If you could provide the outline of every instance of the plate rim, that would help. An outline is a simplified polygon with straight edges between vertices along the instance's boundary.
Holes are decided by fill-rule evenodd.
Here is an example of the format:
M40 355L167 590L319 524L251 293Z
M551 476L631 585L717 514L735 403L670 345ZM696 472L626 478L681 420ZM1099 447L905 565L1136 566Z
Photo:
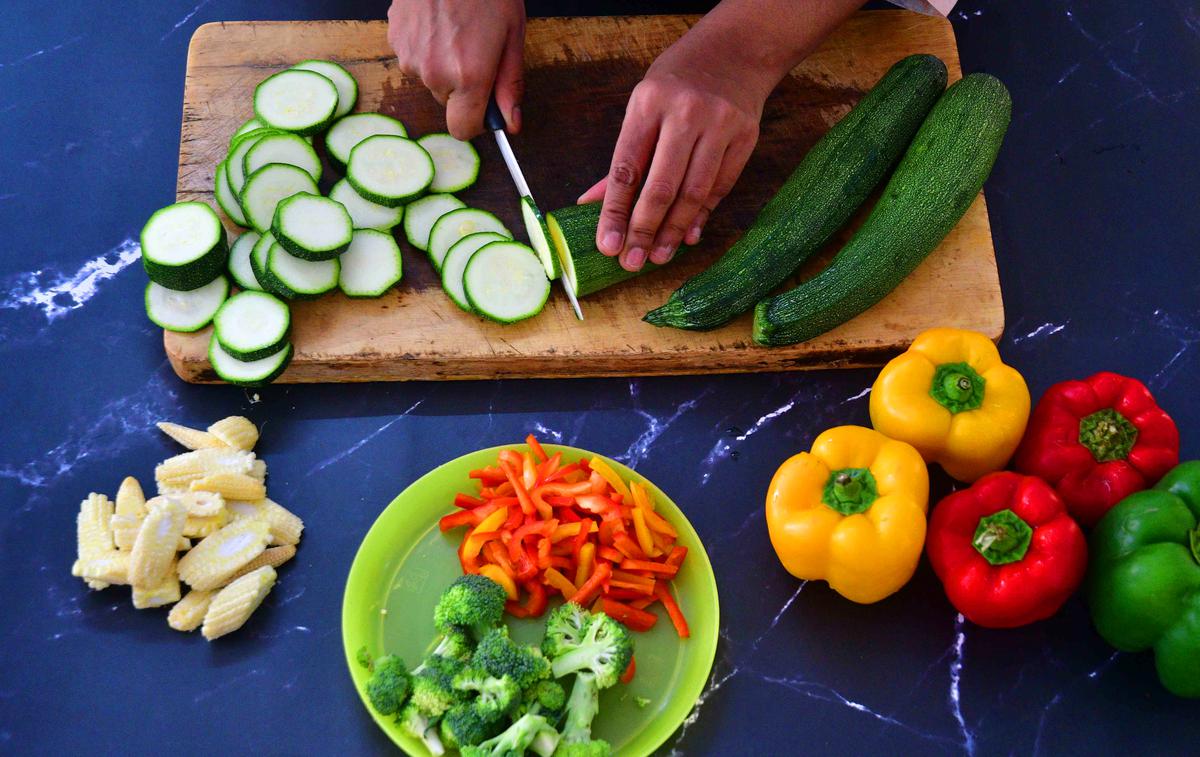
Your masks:
M669 701L659 718L675 721L674 727L649 747L644 756L651 755L678 731L694 708L711 678L720 637L720 612L719 591L715 571L703 541L683 509L654 483L641 473L609 457L580 447L545 442L542 447L552 452L560 451L583 457L598 456L627 477L631 476L651 488L655 494L668 502L679 512L683 526L694 536L701 558L701 570L711 577L711 581L704 581L712 607L711 642L699 650L700 660L706 670L692 687L695 691L673 691ZM528 445L523 442L516 444L497 445L467 452L434 467L414 479L382 508L360 541L346 576L342 599L341 628L342 643L350 681L363 705L374 722L393 743L407 754L413 754L386 725L384 718L370 704L364 690L355 680L357 649L352 649L347 634L347 626L351 616L350 590L355 573L366 568L359 568L364 546L389 510L424 479L447 467L457 464L464 458L486 453L496 453L508 449L527 449ZM675 702L686 702L686 706L680 708ZM688 694L680 698L679 693Z

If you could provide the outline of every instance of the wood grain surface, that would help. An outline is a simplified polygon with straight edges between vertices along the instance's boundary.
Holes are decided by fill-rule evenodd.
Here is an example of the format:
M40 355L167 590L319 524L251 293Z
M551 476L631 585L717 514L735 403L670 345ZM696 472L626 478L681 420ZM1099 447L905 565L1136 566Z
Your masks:
M936 326L972 327L996 339L1003 329L1003 309L986 207L981 195L942 245L890 296L852 322L806 343L782 348L762 348L751 342L749 313L715 332L690 332L654 327L639 320L686 278L702 270L737 239L815 141L862 97L896 59L917 52L934 53L946 62L952 81L962 76L952 28L948 21L903 11L868 11L857 14L783 81L766 104L759 143L736 188L712 216L700 247L670 266L583 299L586 321L576 321L558 284L542 315L512 327L491 324L459 310L443 292L425 256L404 244L404 278L399 287L378 300L351 300L337 294L293 305L294 360L280 381L304 382L642 375L764 371L880 364L925 328ZM546 211L568 204L606 172L629 93L653 59L698 20L690 16L530 19L526 39L527 91L523 132L511 140L540 206ZM211 202L214 172L237 125L252 115L251 96L256 84L272 72L308 57L340 61L359 79L359 111L377 110L402 119L414 136L444 130L444 113L419 83L402 75L388 46L385 22L223 22L202 26L191 39L186 76L177 199ZM523 240L517 195L490 136L475 140L484 164L478 184L460 195L468 204L493 211ZM206 357L209 329L193 334L165 333L165 349L178 375L191 382L216 381ZM811 277L845 241L857 220L800 272L799 279ZM321 187L326 190L339 175L327 165Z

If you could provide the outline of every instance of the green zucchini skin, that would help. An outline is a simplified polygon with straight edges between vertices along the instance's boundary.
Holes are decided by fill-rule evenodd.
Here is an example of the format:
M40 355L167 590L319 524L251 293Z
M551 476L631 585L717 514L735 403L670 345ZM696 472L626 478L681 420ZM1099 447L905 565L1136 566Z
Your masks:
M662 266L647 262L640 271L632 272L622 268L616 256L607 256L594 246L602 207L601 201L580 205L568 206L547 214L547 224L551 232L551 243L555 246L560 258L570 255L571 265L562 267L567 270L573 267L575 274L576 297L582 298L613 285L655 270ZM691 250L688 246L680 246L675 258ZM556 237L559 233L566 244L566 250Z
M647 313L643 319L651 324L693 330L709 330L720 326L749 309L786 280L842 227L893 167L946 85L947 73L943 61L932 55L911 55L897 62L845 117L832 127L811 149L740 240L706 270L684 282L663 305Z
M759 344L771 346L798 343L820 335L862 313L887 295L926 258L955 226L978 195L990 173L1010 121L1012 100L1005 86L993 76L978 73L967 76L949 88L930 112L865 222L825 270L812 279L787 292L761 301L755 308L753 339Z

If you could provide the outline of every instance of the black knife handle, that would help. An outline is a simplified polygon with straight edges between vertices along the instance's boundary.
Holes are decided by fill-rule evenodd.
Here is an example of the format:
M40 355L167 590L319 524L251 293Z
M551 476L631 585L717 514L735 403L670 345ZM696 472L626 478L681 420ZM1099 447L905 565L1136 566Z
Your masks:
M485 125L488 129L493 131L506 129L506 123L494 96L490 96L485 114Z

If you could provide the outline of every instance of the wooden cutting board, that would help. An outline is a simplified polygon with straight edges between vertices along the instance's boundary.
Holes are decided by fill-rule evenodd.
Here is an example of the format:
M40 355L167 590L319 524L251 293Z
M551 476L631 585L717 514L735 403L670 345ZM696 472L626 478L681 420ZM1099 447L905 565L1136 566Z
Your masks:
M972 328L998 339L1003 327L1003 309L987 213L982 195L942 245L891 296L849 323L807 343L781 348L762 348L751 342L749 313L718 330L702 333L653 327L639 320L685 279L703 269L737 239L819 136L845 114L897 59L915 52L935 53L946 62L952 82L962 76L952 28L946 20L903 11L869 11L858 13L779 86L766 105L758 146L735 190L713 214L700 247L670 266L583 299L586 321L577 321L557 284L543 314L520 324L501 327L460 311L442 291L424 255L404 244L404 279L396 290L377 300L351 300L336 294L293 305L295 359L280 381L304 382L636 375L763 371L878 364L905 347L918 332L934 325ZM527 27L525 129L512 143L540 205L547 211L568 204L606 172L629 93L655 57L698 20L690 16L531 19ZM184 101L177 199L213 202L213 174L236 127L252 114L251 97L255 85L269 74L305 58L327 58L344 64L360 82L359 111L381 111L402 120L413 135L445 130L443 112L420 83L401 75L387 42L385 22L221 22L200 27L190 42ZM493 211L523 240L517 196L491 136L475 140L484 164L478 184L460 195L470 205ZM194 334L165 334L165 349L178 375L191 382L216 381L206 357L208 329ZM799 274L811 277L846 238L846 233ZM323 189L339 177L327 164Z

